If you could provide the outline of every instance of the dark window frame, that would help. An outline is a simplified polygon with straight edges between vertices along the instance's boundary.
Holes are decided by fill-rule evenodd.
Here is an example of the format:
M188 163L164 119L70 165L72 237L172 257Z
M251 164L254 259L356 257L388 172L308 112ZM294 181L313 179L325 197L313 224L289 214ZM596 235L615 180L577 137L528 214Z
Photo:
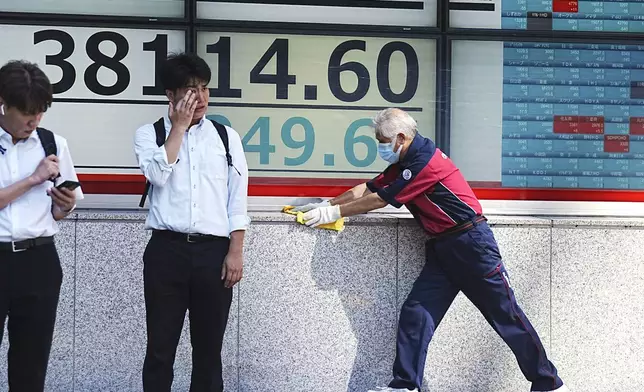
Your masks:
M436 61L435 136L437 145L446 153L450 152L451 78L452 43L461 40L498 41L538 41L561 42L612 43L631 43L644 42L644 33L597 32L579 31L537 31L473 28L450 28L448 0L437 0L437 25L433 27L388 26L273 22L254 22L210 19L206 20L197 18L197 0L184 0L184 16L180 18L142 17L32 13L0 12L0 24L25 24L32 25L131 28L151 29L156 28L185 30L186 34L186 51L196 52L197 31L223 31L302 34L307 35L355 35L369 37L382 37L428 39L436 41Z

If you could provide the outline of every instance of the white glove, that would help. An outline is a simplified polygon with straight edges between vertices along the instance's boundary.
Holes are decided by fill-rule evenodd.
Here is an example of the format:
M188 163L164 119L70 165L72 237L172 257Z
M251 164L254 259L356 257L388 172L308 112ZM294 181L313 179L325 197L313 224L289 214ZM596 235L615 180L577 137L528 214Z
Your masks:
M316 208L304 214L303 218L307 226L311 227L316 227L320 225L332 223L341 218L340 205L334 206L328 206L324 207Z
M312 210L316 208L325 207L330 205L329 201L320 201L322 202L313 203L309 203L305 205L294 208L290 211L297 212L307 212Z

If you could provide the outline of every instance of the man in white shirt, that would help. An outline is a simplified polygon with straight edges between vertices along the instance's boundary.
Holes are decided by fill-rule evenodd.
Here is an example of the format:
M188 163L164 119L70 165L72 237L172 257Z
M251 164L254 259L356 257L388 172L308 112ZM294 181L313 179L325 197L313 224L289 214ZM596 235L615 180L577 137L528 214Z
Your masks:
M158 147L154 124L146 124L137 130L135 136L135 153L142 171L151 185L149 202L150 208L145 228L153 230L144 254L144 289L148 340L143 372L144 392L170 392L173 379L173 364L186 313L189 309L193 363L190 392L223 392L221 350L232 298L232 288L242 277L244 233L250 222L247 213L248 170L240 137L232 128L219 126L227 136L232 162L228 163L225 145L214 123L205 118L208 105L211 70L203 59L191 54L181 54L168 57L161 72L161 77L169 102L168 114L156 123L166 142Z
M55 322L61 284L63 275L53 236L59 231L57 222L67 216L75 207L76 201L83 198L81 189L54 188L67 180L78 181L66 140L60 136L38 127L44 113L51 105L53 96L50 82L45 74L34 64L22 61L12 61L0 68L0 316L0 341L3 334L4 323L8 316L9 347L8 362L8 384L11 391L43 392Z

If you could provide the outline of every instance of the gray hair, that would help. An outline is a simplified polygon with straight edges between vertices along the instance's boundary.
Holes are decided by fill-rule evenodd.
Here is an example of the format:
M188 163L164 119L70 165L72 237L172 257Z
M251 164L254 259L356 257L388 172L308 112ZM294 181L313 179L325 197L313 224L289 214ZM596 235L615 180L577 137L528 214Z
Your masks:
M377 137L381 137L387 139L394 139L398 133L404 134L406 138L411 139L417 134L417 123L408 113L400 109L394 108L388 108L377 113L373 120L373 126Z

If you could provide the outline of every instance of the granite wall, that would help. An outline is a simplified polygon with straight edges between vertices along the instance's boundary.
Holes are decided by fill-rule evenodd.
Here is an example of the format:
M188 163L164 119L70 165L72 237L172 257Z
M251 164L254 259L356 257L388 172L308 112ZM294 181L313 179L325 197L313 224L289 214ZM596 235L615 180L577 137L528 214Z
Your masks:
M236 288L224 352L226 391L261 392L313 391L326 392L362 391L388 382L394 353L398 310L424 262L422 235L411 219L377 215L350 220L341 234L296 225L289 216L273 213L257 213L248 234L245 253L245 277ZM572 391L597 392L628 392L644 390L644 220L531 219L490 217L518 300L545 343L548 353ZM142 254L149 234L143 230L144 214L81 211L62 223L62 231L57 240L65 274L47 382L47 392L141 391L141 371L145 345L145 317L142 284ZM530 384L524 379L513 356L472 304L460 294L430 344L425 378L427 392L505 392L528 391ZM189 390L191 349L187 321L176 358L174 391ZM0 391L6 391L6 335L0 357Z

